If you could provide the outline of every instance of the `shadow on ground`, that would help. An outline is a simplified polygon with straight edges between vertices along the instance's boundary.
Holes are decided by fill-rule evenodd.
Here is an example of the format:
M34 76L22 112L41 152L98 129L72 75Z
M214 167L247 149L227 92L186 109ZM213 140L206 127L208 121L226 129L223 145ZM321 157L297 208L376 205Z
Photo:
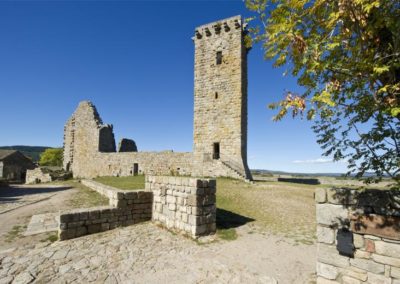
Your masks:
M255 221L255 219L254 219L237 214L223 209L217 208L217 212L216 223L218 229L225 229L236 228L244 225L248 223L249 222Z
M34 194L38 194L53 193L70 189L73 188L68 186L60 187L26 187L10 186L8 187L2 187L0 190L0 203L4 203L15 202L19 200L22 196L25 196Z

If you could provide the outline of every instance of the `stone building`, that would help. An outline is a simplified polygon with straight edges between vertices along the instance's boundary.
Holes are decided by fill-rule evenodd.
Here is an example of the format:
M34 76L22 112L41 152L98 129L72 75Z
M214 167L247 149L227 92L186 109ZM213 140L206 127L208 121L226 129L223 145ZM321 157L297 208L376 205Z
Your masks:
M28 169L33 169L35 166L33 162L27 157L20 152L15 150L0 150L0 179L4 179L10 181L21 182L25 182L26 173Z
M170 151L156 152L137 152L136 144L132 144L127 152L121 144L117 153L112 125L103 124L95 106L89 101L81 102L72 116L65 125L64 134L64 169L72 171L74 177L119 176L133 175L138 173L170 175L175 174L198 176L224 176L242 179L252 179L247 163L247 50L244 44L244 38L246 31L241 16L235 16L196 28L193 39L195 47L194 114L194 140L193 152L179 153ZM123 141L132 141L123 137Z

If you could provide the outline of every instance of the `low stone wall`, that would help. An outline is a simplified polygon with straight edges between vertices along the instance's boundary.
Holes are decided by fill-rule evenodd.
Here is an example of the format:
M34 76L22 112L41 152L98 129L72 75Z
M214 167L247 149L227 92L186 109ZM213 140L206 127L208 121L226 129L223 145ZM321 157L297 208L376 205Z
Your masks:
M98 207L64 211L60 212L59 223L59 240L65 240L75 238L85 235L113 229L117 227L131 225L141 222L151 220L153 196L152 192L143 190L137 191L118 190L116 189L91 180L82 180L83 184L108 197L110 201L110 206Z
M317 218L317 239L318 243L317 262L317 283L381 283L400 284L400 191L369 190L361 191L345 189L330 189L318 188L315 193Z
M215 233L216 229L216 179L203 179L184 177L154 176L150 176L146 178L146 189L150 190L154 193L153 213L152 220L162 224L168 228L181 231L195 238L199 236Z
M31 170L27 170L26 175L26 184L34 184L51 182L52 180L51 174L44 172L42 168L39 167Z

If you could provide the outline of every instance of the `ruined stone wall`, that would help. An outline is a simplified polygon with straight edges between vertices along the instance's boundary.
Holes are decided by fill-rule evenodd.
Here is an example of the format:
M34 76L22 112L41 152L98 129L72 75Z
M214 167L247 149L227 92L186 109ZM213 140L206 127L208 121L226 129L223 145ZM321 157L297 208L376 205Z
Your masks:
M381 283L400 284L400 192L396 191L374 190L367 190L363 191L344 189L330 189L320 188L316 190L317 234L318 249L317 256L317 283Z
M74 177L85 178L91 178L101 176L128 176L133 175L134 163L138 164L139 170L139 174L141 174L188 175L192 174L192 163L193 157L192 153L187 153L166 151L164 152L134 152L112 153L97 153L93 155L90 161L86 164L85 168L82 168L78 171L74 171Z
M128 152L116 153L114 136L111 125L103 125L102 121L95 107L91 102L81 102L71 118L67 123L65 127L64 138L64 169L71 169L75 178L91 178L99 176L128 176L133 174L134 163L138 164L140 173L153 174L178 174L187 175L192 172L192 153L175 153L170 151L160 152Z
M52 180L52 178L50 174L45 172L39 167L32 170L27 170L25 183L28 184L34 184L51 182Z
M194 115L194 151L198 167L202 167L202 162L208 162L213 159L214 143L219 143L220 153L219 158L247 178L251 178L247 163L247 51L244 45L244 31L242 20L240 16L230 18L198 27L194 38L195 50Z
M105 196L109 197L110 206L104 206L91 208L77 209L60 212L59 221L59 240L65 240L113 229L118 227L131 225L151 220L153 196L152 192L143 190L130 191L128 190L117 190L116 188L110 187L94 181L88 180L83 180L82 183Z
M146 189L153 191L153 211L152 220L162 224L170 229L182 231L195 238L199 236L215 233L216 229L216 181L211 179L200 179L184 177L158 176L146 176Z

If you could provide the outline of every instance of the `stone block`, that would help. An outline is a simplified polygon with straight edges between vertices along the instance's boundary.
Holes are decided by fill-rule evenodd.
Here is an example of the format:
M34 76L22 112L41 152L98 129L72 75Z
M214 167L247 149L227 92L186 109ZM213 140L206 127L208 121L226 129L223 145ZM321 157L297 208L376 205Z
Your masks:
M365 249L367 252L374 253L375 251L375 242L373 240L369 239L365 239L364 243Z
M317 226L317 236L318 242L326 243L329 244L333 244L335 240L335 231L332 229L328 227Z
M371 260L363 259L350 259L350 263L351 265L364 270L374 273L379 274L383 274L385 270L384 265L377 263Z
M187 205L190 206L197 206L198 202L198 196L194 195L190 194L192 195L188 195L187 201Z
M346 275L364 282L365 281L367 280L367 271L354 267L350 267L346 269L341 269L340 272L342 275Z
M101 231L101 225L99 224L91 224L93 225L89 225L88 228L88 233L90 234L97 233Z
M192 226L191 231L193 236L198 236L203 235L207 233L207 225L201 225L197 226Z
M189 216L189 222L187 222L191 225L194 225L195 226L199 224L201 220L201 217L200 216L190 215Z
M390 275L391 277L400 279L400 268L396 267L392 267L391 270Z
M362 235L358 234L353 234L353 242L354 246L356 249L363 248L364 246L364 237Z
M76 228L76 236L78 237L86 235L88 232L86 227L85 226L81 226L81 227Z
M400 257L400 244L391 243L382 241L375 241L375 247L376 253L384 256L395 257Z
M331 264L331 265L343 268L349 267L349 258L344 256L339 255L339 252L337 251L335 246L319 243L317 246L317 257L318 261L327 264Z
M316 267L317 272L317 276L321 276L327 279L334 280L336 279L339 273L337 268L334 266L319 262L317 262L317 269Z
M100 212L97 210L92 210L94 211L89 211L89 220L99 219L100 217Z
M317 223L320 224L329 226L338 225L342 225L348 222L348 209L342 206L343 205L325 204L316 204Z
M392 257L384 256L376 254L372 254L372 259L376 262L383 264L385 264L393 266L400 268L400 255L399 255L396 257Z
M355 259L356 258L369 259L371 258L371 253L366 251L359 250L357 249L354 254Z
M327 195L327 199L329 203L343 205L351 205L356 203L356 200L357 194L355 190L336 188L331 188L326 190Z
M342 279L342 284L359 284L362 282L357 279L347 276L343 276Z
M138 198L138 193L134 191L130 192L125 193L125 199L132 200Z
M379 275L374 273L369 272L367 273L368 277L368 283L373 284L392 284L392 279L383 275Z
M315 193L315 201L318 203L325 203L327 201L326 194L326 190L323 188L316 188Z

